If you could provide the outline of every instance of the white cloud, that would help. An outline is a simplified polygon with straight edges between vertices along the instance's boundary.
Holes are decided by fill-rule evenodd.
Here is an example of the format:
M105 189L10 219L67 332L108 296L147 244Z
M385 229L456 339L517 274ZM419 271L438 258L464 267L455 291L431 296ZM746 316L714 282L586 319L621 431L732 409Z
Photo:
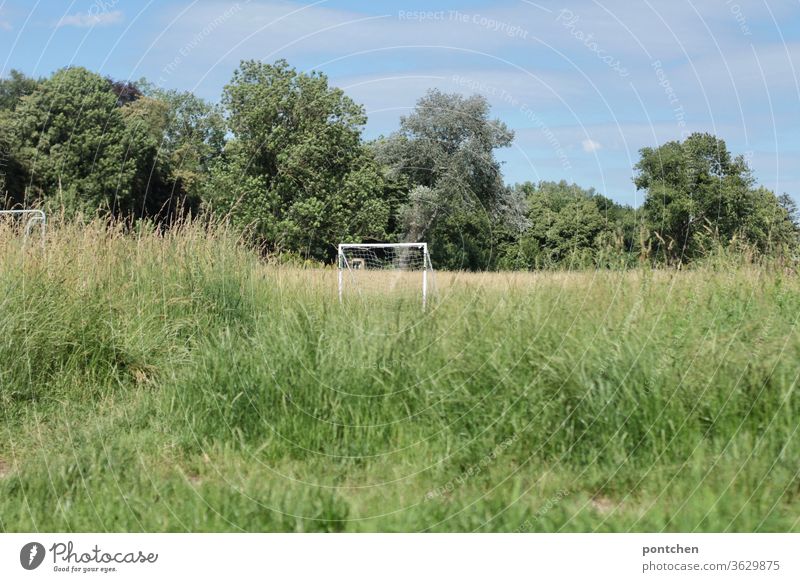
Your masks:
M754 169L760 180L792 189L800 180L785 155L800 127L794 107L800 94L800 42L788 33L785 44L774 28L792 16L790 3L774 3L765 11L762 0L740 0L720 7L719 0L696 0L691 3L643 3L632 9L630 0L580 1L572 3L574 23L558 10L525 3L484 3L480 8L432 12L432 18L412 20L389 4L376 3L365 11L345 10L314 0L301 4L294 0L251 0L227 17L231 4L220 0L205 0L165 9L160 26L154 27L145 75L156 78L164 76L170 86L189 88L214 101L241 58L257 58L268 62L283 57L302 70L319 69L369 111L368 137L395 131L399 116L407 113L430 86L449 92L484 94L492 106L492 115L504 120L516 133L515 145L501 154L514 161L503 168L509 180L529 179L538 167L549 180L565 174L553 137L570 157L576 177L617 195L636 200L630 175L640 147L652 147L694 131L709 131L724 137L735 153L762 150L774 155L754 158ZM657 69L662 69L676 98L666 91ZM608 64L617 61L629 74L623 77Z
M105 26L117 24L122 22L124 14L120 11L113 11L94 14L90 13L79 13L65 16L57 23L56 27L58 28L70 26L73 27L87 28L97 26Z
M591 139L586 139L581 142L583 150L588 153L592 153L601 149L602 145L598 142Z
M0 9L0 30L9 31L13 29L13 27L9 21L2 18L3 14L3 11L1 7Z

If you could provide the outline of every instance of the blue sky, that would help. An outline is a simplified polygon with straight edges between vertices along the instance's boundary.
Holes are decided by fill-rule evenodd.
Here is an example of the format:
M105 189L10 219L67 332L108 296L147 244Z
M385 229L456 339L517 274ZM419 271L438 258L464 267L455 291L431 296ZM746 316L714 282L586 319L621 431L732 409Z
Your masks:
M119 79L147 78L167 88L190 90L215 102L240 59L287 60L301 70L321 70L368 110L367 138L390 133L428 87L488 97L493 113L516 131L514 146L498 152L507 182L566 179L597 190L621 202L637 205L643 200L632 184L632 168L641 147L656 145L695 131L710 131L725 139L732 151L746 155L760 184L800 199L800 8L798 0L677 0L669 2L618 0L555 2L517 0L497 2L341 1L304 2L177 0L0 0L0 74L5 75L14 67L37 77L67 65L81 65Z

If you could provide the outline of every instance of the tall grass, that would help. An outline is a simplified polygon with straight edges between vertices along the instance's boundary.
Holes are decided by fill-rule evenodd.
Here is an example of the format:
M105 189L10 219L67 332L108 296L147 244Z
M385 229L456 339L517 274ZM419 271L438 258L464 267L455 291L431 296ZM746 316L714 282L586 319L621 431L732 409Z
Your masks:
M629 531L797 531L800 505L797 374L800 289L796 276L764 267L719 262L696 270L517 274L437 273L437 297L425 312L408 296L375 296L338 303L335 271L267 265L224 229L190 223L162 234L143 226L132 234L100 222L60 224L50 231L45 253L7 233L0 240L0 359L0 530L221 531Z

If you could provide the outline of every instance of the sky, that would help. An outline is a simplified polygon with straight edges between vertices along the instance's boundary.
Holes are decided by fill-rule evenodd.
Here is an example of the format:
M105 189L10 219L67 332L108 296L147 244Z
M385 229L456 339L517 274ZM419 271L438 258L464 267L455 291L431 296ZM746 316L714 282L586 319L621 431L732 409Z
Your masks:
M136 80L144 77L167 89L190 90L209 101L217 101L241 59L287 60L300 71L320 71L366 109L369 119L364 136L370 139L393 132L428 89L486 96L493 114L516 132L512 146L497 151L507 183L562 179L595 189L619 202L638 206L644 198L632 182L638 151L703 130L724 138L732 152L746 156L759 183L800 198L800 0L618 0L555 2L520 0L498 1L415 1L386 2L358 0L305 2L185 0L0 0L0 76L15 68L33 76L45 76L64 66L80 65L117 79Z

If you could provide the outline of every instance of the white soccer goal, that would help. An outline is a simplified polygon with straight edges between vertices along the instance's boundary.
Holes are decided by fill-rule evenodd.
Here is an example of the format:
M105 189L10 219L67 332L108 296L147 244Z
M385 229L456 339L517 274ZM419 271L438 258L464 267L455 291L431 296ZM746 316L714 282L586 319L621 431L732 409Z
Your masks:
M23 235L23 240L26 244L30 237L33 229L37 224L40 228L41 238L41 244L44 249L46 238L46 232L47 220L44 211L36 209L27 209L23 210L0 210L0 218L10 218L18 223Z
M420 297L423 309L427 306L429 293L433 286L433 270L426 243L384 243L382 244L340 244L338 248L338 288L340 302L348 295L356 295L361 297L393 295L397 296Z

